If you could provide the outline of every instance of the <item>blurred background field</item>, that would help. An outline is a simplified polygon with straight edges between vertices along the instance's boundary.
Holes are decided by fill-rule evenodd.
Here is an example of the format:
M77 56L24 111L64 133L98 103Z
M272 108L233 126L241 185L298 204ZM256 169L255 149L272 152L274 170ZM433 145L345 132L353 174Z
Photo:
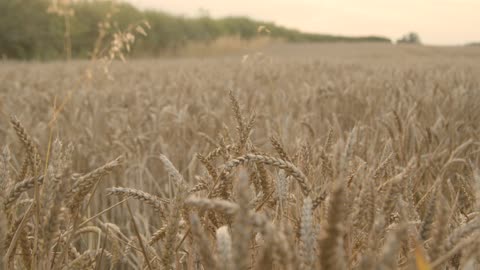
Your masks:
M167 156L184 177L189 186L211 181L196 153L208 154L224 140L229 144L235 144L235 122L229 99L229 90L233 88L245 113L255 111L257 118L248 142L264 153L276 153L268 138L276 136L282 139L286 151L292 155L310 149L311 161L296 161L306 172L315 191L313 197L328 191L344 172L341 167L334 167L335 178L326 177L322 168L322 148L330 129L334 132L332 152L328 152L328 158L340 165L336 151L343 151L354 127L359 130L352 166L365 161L372 172L390 150L396 155L395 160L387 175L376 180L379 185L405 168L411 159L420 158L419 167L411 173L416 185L413 204L422 198L440 175L436 170L424 175L430 166L441 169L449 163L448 155L468 140L469 150L455 154L469 162L471 169L466 170L462 164L445 170L445 177L464 179L472 186L476 183L470 170L478 170L479 152L477 147L480 112L477 107L480 101L480 52L474 47L440 47L357 44L269 44L260 48L248 49L225 56L189 56L174 58L115 61L108 65L108 77L103 72L103 66L87 60L40 62L23 62L7 61L0 63L0 105L1 110L0 139L11 151L11 171L18 173L25 153L8 121L13 113L24 124L43 158L53 137L73 145L72 165L67 172L84 173L120 155L124 156L126 162L98 184L90 202L83 212L85 218L107 209L119 200L105 195L106 188L113 186L132 187L165 198L171 198L172 184L158 158L160 153ZM149 239L158 228L164 228L166 222L145 205L131 201L140 233ZM120 245L126 247L129 239L135 239L132 223L124 208L116 206L90 224L100 227L106 222L116 224L126 237ZM115 269L139 269L146 266L141 253L137 252L119 253L125 258L114 263L103 262ZM290 186L291 198L286 215L299 222L299 208L303 199L297 188ZM79 252L100 250L97 237L84 237L74 243ZM472 226L458 213L452 221L451 230ZM272 185L277 185L277 170L268 170L268 178ZM315 222L324 224L326 217L323 210L315 213ZM390 195L386 190L377 195L380 204ZM353 228L344 233L352 237L364 229ZM360 173L356 181L360 185L370 178ZM471 205L451 209L456 211L473 211ZM262 213L273 216L276 208L267 208ZM262 255L260 246L251 250L256 257ZM165 244L161 241L152 247L160 252ZM393 129L398 115L402 131ZM353 211L345 221L352 226ZM215 162L217 170L221 172L223 162ZM452 205L455 198L451 193L447 199ZM183 226L177 241L187 232ZM66 179L64 183L67 188L73 180ZM195 248L188 241L185 249ZM358 264L352 258L351 269ZM415 235L416 228L412 227L411 235ZM359 205L351 205L351 209L358 209ZM349 196L358 197L354 190ZM55 118L54 126L48 125ZM433 161L430 155L438 155ZM462 190L454 184L453 189ZM425 211L423 207L415 211Z

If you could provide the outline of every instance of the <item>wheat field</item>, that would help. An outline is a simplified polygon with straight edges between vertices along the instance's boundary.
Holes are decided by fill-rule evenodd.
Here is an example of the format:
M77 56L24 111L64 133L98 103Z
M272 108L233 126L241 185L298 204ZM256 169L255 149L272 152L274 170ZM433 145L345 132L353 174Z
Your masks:
M480 269L480 49L357 44L303 45L278 45L257 52L222 57L145 60L112 63L106 77L101 66L82 61L41 63L0 62L0 139L2 150L0 162L0 226L2 269L310 269Z

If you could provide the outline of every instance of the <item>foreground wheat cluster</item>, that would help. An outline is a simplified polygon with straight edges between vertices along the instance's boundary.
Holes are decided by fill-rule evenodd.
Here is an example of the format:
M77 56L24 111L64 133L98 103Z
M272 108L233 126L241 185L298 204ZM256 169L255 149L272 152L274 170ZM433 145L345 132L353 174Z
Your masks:
M326 61L257 59L246 63L211 61L187 63L173 62L164 67L148 62L132 63L133 67L117 67L113 70L119 80L111 83L100 80L92 82L93 90L83 89L71 98L68 108L58 115L57 128L50 137L48 121L52 113L51 100L62 93L63 78L39 76L60 68L52 64L43 68L20 66L2 69L1 75L5 82L0 91L10 104L2 111L18 115L2 120L0 136L5 143L1 157L2 251L4 269L411 269L479 269L480 247L480 145L479 141L480 99L478 69L461 66L451 68L429 61L413 68L376 62L366 64Z

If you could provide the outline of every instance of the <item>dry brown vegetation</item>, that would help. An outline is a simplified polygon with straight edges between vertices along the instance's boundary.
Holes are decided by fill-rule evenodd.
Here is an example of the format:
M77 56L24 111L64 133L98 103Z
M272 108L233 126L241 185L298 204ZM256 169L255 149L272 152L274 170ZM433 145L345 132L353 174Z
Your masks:
M265 53L232 58L134 61L125 64L115 63L110 70L113 82L98 74L89 80L82 79L86 62L38 64L0 63L0 137L3 149L0 161L2 262L3 269L411 269L479 269L480 203L480 51L476 48L437 48L354 45L278 46Z

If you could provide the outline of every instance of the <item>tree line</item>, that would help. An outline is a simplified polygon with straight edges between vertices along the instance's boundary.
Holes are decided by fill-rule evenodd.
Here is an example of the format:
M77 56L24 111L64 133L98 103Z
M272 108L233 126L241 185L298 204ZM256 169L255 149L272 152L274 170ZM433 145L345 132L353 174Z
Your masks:
M391 43L390 39L378 36L352 37L305 33L297 30L279 26L273 23L254 20L246 17L227 17L219 19L214 19L205 14L195 17L176 16L161 11L151 10L142 11L127 3L114 3L107 1L90 1L84 0L72 2L68 7L71 13L62 15L57 12L51 12L52 0L0 0L0 57L12 59L58 59L65 56L65 39L69 40L71 56L77 58L85 58L89 57L98 38L100 29L99 25L108 26L107 36L127 27L133 23L147 20L149 28L147 36L138 38L132 53L134 55L155 56L167 51L175 52L190 42L209 42L223 36L238 36L244 39L251 39L257 37L259 28L268 29L268 34L273 38L282 39L289 42L386 42Z

